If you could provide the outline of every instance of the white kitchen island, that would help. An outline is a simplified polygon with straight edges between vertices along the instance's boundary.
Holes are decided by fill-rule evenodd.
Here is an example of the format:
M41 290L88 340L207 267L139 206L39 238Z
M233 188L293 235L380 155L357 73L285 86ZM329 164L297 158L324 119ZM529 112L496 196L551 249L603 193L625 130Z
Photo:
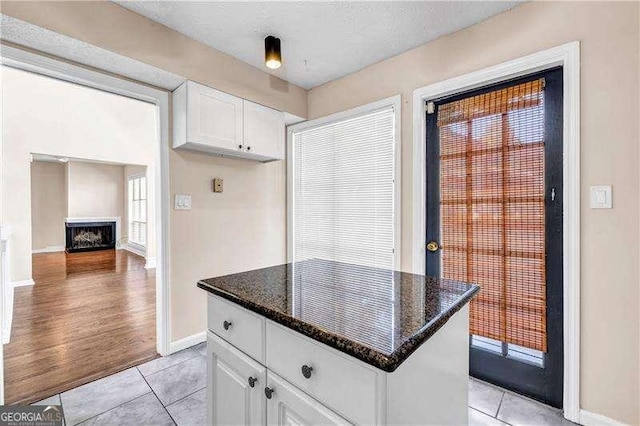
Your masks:
M468 302L477 290L477 286L415 275L320 260L311 260L199 281L198 286L208 291L208 407L209 423L217 425L240 424L466 424L468 409Z

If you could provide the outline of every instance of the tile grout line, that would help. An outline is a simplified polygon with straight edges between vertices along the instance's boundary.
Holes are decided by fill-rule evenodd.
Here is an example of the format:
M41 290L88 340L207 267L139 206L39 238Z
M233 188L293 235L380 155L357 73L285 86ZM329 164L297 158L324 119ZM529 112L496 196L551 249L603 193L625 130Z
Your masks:
M502 390L502 394L500 402L498 406L498 408L494 417L495 418L498 420L501 420L497 418L500 411L504 398L506 393L503 391Z
M151 391L145 393L141 395L137 396L130 400L124 402L107 410L101 412L93 416L92 416L72 425L68 424L65 417L65 424L67 424L67 426L76 426L86 422L94 418L109 412L126 404L136 400L149 394L152 393L152 389ZM63 413L64 411L64 405L63 407Z
M164 410L175 425L177 425L177 424L176 420L172 417L171 413L167 410L167 408L155 392L153 388L151 386L146 379L146 377L138 370L146 384L148 385L151 390L151 392L162 406ZM181 363L179 363L175 365L179 365Z
M167 405L167 407L175 404L195 394L196 393L201 391L207 388L206 384L205 386L183 397Z
M158 370L146 375L138 368L140 366L135 366L143 377L150 376L151 376L165 370L181 364L202 355L193 350L193 346L188 348L184 349L186 351L188 350L194 352L194 356L183 360L175 364L173 364ZM157 359L161 359L164 357L159 357L161 358L155 358ZM152 360L148 362L152 362L156 360ZM172 355L167 355L170 356L175 354L170 354ZM178 353L180 352L175 352ZM140 364L143 365L145 364Z
M141 397L152 393L160 403L171 419L176 424L178 423L175 421L153 389L146 379L145 375L144 375L137 365L113 374L87 383L78 387L70 389L66 392L73 390L88 384L96 382L104 378L110 377L132 368L135 368L150 389L150 391L135 397L118 405L81 421L70 426L74 426L79 425L93 418L101 415L120 407ZM193 348L198 345L195 345L184 349L192 352L195 355L182 361L149 374L149 376L158 373L174 366L176 366L202 355ZM64 413L64 405L62 401L62 393L57 394ZM172 403L172 404L181 400L203 389L202 388ZM68 423L65 415L65 425L69 424ZM155 360L151 360L150 362Z
M480 414L496 420L499 421L499 422L509 426L513 426L511 424L504 421L493 417L486 413L473 407L469 406L468 408Z

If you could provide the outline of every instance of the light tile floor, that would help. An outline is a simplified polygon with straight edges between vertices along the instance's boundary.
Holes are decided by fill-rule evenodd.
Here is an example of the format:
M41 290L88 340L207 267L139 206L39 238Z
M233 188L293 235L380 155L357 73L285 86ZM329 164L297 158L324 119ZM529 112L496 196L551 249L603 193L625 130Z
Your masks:
M40 401L37 405L62 404L66 425L120 425L125 424L148 425L204 425L206 421L206 371L205 344L203 343L168 356L160 358ZM564 419L560 411L474 379L470 379L469 394L469 424L476 426L532 425L536 426L573 424Z

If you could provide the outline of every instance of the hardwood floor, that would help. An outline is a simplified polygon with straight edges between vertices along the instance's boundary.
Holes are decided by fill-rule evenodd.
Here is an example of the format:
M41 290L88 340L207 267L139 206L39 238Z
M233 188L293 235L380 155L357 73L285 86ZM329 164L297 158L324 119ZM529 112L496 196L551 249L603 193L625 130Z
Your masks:
M10 343L4 346L5 377L5 400L6 404L31 403L157 357L155 329L155 270L144 270L145 259L124 250L100 251L68 254L64 252L33 254L33 277L35 285L15 288L13 320Z

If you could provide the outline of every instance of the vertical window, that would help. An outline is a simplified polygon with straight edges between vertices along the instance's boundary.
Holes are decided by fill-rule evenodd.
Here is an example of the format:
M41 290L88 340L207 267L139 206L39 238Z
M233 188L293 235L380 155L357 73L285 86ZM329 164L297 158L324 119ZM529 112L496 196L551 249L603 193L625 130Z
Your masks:
M291 131L289 196L290 200L290 260L297 261L316 258L390 269L397 269L398 210L398 151L399 141L396 130L396 119L400 101L387 100L372 105L358 108L356 113L346 113L296 125Z
M147 231L146 226L147 216L146 207L147 209L146 194L146 178L143 174L129 177L128 182L128 243L137 245L142 247L146 247L146 239Z

